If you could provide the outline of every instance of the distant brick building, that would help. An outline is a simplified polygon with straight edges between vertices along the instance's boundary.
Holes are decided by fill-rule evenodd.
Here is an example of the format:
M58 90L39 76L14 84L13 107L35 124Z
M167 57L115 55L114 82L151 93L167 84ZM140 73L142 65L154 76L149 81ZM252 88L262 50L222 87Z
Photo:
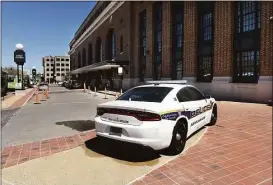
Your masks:
M98 2L78 30L70 44L71 74L90 85L94 86L97 79L110 79L112 83L112 88L120 88L120 78L117 73L117 67L123 64L124 72L122 83L122 87L126 89L142 83L146 80L184 79L201 89L205 93L210 93L219 99L262 102L266 102L272 98L273 29L273 20L269 20L273 13L273 2L193 2L147 2Z

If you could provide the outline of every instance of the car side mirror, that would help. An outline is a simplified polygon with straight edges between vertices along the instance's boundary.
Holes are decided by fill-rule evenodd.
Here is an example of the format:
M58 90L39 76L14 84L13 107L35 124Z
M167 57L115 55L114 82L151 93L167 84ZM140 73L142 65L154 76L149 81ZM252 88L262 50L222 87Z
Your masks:
M211 95L204 95L204 99L210 99L211 97Z

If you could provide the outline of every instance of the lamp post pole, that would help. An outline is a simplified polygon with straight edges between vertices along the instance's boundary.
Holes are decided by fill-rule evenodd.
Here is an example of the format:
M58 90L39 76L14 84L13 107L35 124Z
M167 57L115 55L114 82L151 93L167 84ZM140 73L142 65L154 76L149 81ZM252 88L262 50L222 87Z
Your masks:
M17 79L18 79L17 83L19 84L20 81L21 85L19 88L19 89L24 90L24 78L23 80L24 75L23 70L23 66L26 61L26 58L24 48L22 44L18 43L17 45L16 43L16 50L14 52L14 61L17 65ZM22 65L22 73L20 77L19 70L19 66Z

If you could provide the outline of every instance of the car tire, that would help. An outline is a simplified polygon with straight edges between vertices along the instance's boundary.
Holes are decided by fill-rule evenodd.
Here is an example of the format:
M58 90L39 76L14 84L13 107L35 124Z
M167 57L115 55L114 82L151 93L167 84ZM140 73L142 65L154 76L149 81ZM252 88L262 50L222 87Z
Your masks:
M218 105L214 104L211 116L210 124L209 122L208 126L212 126L216 124L217 120L217 106Z
M178 121L173 130L173 134L172 138L171 143L167 150L172 154L176 155L181 153L184 149L186 144L187 136L187 123L183 120L179 120L181 121Z

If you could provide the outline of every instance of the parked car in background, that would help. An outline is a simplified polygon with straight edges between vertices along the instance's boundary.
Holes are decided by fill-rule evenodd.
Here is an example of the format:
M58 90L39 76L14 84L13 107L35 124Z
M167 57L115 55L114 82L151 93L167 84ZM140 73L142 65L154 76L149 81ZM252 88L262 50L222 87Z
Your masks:
M78 81L74 80L71 82L71 87L69 88L74 89L78 89L82 88L82 84Z
M38 89L39 91L46 90L50 87L49 86L47 83L43 82L42 82L38 85Z
M64 82L60 81L62 82L58 82L58 85L61 86L62 86Z

